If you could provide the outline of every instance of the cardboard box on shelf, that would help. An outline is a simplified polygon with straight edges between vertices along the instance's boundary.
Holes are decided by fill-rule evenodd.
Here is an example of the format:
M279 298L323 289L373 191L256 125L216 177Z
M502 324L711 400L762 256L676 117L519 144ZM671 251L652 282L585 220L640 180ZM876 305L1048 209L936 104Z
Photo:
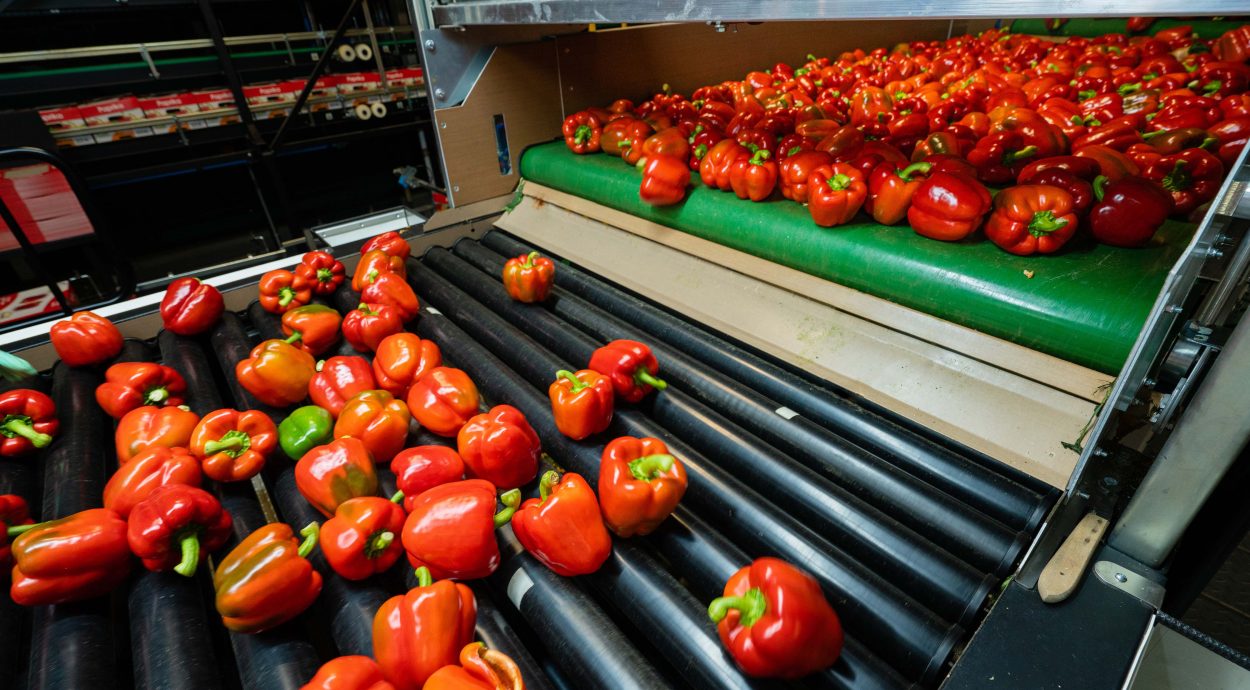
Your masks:
M364 91L371 91L381 88L381 75L377 72L361 72L338 75L339 82L338 87L339 94L349 94Z
M151 136L157 134L156 129L151 126L144 125L115 130L107 132L102 132L94 134L95 143L106 143Z
M336 96L338 93L339 75L325 75L318 78L310 95L310 98L319 98Z
M225 109L230 109L235 107L235 99L232 92L228 89L222 88L196 91L190 93L197 101L201 112Z
M144 119L145 115L138 99L132 96L122 96L83 104L79 104L78 108L86 124L90 126L101 125L122 122L130 122Z
M179 116L200 112L200 97L193 93L176 93L140 98L139 103L148 119L174 115Z
M243 87L244 95L250 105L259 105L282 102L294 102L303 88L304 82L300 80L289 80L283 82L249 85Z
M388 70L386 73L388 83L392 88L401 86L406 87L419 87L424 85L423 69L419 67L414 68L404 68Z
M63 131L82 128L87 126L80 110L73 106L67 106L39 111L39 115L46 126L52 131Z
M60 311L60 307L50 289L46 286L37 286L33 288L15 293L0 296L0 323L11 323L36 316ZM71 305L77 304L78 300L68 281L60 281L56 283Z

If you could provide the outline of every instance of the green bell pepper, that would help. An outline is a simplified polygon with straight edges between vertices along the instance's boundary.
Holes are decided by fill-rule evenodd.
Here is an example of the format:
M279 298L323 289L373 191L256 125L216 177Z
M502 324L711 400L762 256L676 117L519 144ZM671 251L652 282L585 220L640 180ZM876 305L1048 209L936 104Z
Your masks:
M314 447L326 444L333 440L334 421L330 412L321 407L309 405L298 408L282 421L278 428L280 446L291 459L297 460Z

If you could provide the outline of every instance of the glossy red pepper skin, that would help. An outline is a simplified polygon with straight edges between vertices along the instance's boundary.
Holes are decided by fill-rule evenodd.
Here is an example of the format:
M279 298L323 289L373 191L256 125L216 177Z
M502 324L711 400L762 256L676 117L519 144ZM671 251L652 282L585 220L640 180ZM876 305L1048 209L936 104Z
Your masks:
M671 455L663 442L654 438L638 438L626 436L615 439L605 447L602 455L598 484L600 507L604 522L611 531L621 537L641 536L652 533L672 512L685 494L689 479L681 461Z
M976 169L978 179L987 184L1000 185L1013 181L1021 170L1038 155L1038 147L1034 145L1025 145L1023 137L1017 132L1008 131L988 135L979 140L976 145L967 155L967 159Z
M113 359L120 353L123 343L122 334L111 321L90 311L75 312L68 318L57 322L50 328L50 340L62 362L71 367L89 366Z
M725 139L712 146L701 161L699 170L701 180L706 186L724 191L732 191L732 186L730 176L730 169L737 160L742 157L750 157L751 152L733 139Z
M278 445L278 431L272 420L264 413L257 410L240 411L231 409L221 409L209 413L200 420L192 433L189 445L191 452L201 460L201 469L205 476L219 482L231 482L247 480L259 473Z
M592 573L599 569L611 553L611 538L603 522L594 492L580 475L573 473L558 474L552 470L544 475L540 484L540 498L525 501L512 518L511 523L515 534L526 550L555 573L567 577Z
M657 154L647 156L639 192L640 199L651 206L666 206L678 204L685 198L686 190L690 182L690 171L685 157L678 158L677 156Z
M557 372L557 379L549 387L548 391L552 406L554 420L558 430L563 434L577 441L603 431L610 425L614 410L614 391L611 381L605 376L595 371L587 369L574 372L562 370Z
M161 302L160 312L165 329L182 336L191 336L205 332L217 323L224 311L224 301L221 294L216 288L193 277L184 277L171 282Z
M1058 251L1076 232L1079 222L1075 214L1071 195L1059 187L1037 184L1026 184L1002 190L994 199L994 209L986 221L985 230L987 238L1009 253L1025 256L1037 253L1048 254Z
M318 526L314 522L301 530L302 540L296 538L291 528L284 523L270 523L249 534L219 562L213 578L216 608L226 628L237 633L252 634L271 629L296 617L311 605L321 591L322 578L306 557L317 544Z
M365 287L377 280L379 276L388 273L394 273L402 277L406 276L406 265L403 257L390 254L380 249L375 249L363 253L360 261L357 265L352 278L352 289L359 291L363 291Z
M315 362L310 354L284 340L270 339L260 343L250 352L249 357L237 363L235 371L238 382L260 402L273 407L286 407L302 401L307 395L309 383L315 373Z
M361 301L370 304L380 304L393 306L397 309L402 320L406 322L416 317L419 311L419 301L412 288L403 276L393 273L386 273L380 275L372 282L365 286L361 293Z
M374 496L364 496L349 499L338 506L333 517L322 524L319 537L321 550L327 562L338 575L349 580L358 581L389 570L403 553L400 537L406 516L403 509L391 500Z
M125 581L131 569L131 555L126 535L127 525L113 510L92 509L33 526L14 539L10 547L14 562L10 594L13 602L23 606L37 606L57 604L94 598L108 593Z
M1201 149L1188 149L1175 154L1163 156L1146 167L1142 172L1143 177L1158 184L1171 194L1173 201L1173 214L1179 216L1186 215L1202 204L1214 198L1223 180L1224 166L1216 156Z
M460 666L448 665L437 670L426 682L422 690L524 690L525 684L519 668L511 658L501 652L487 649L483 643L473 642L463 648L460 654Z
M808 182L809 192L808 210L814 222L820 227L834 227L849 222L861 208L867 197L868 191L862 172L849 163L835 163L827 168L819 168L812 172Z
M1053 156L1034 161L1023 168L1017 178L1017 183L1022 184L1028 179L1041 172L1057 169L1069 172L1084 180L1091 181L1100 173L1100 167L1097 161L1091 158L1064 156Z
M169 448L154 446L145 449L115 471L106 484L103 494L104 507L118 513L123 519L128 517L133 507L163 486L173 484L200 487L202 480L202 474L199 461L188 449L180 447Z
M318 250L305 253L294 270L295 274L310 286L314 295L323 296L332 295L345 280L345 268L343 264L327 252Z
M539 438L520 411L509 405L497 405L489 411L469 419L459 431L457 437L458 451L465 463L468 476L487 480L500 489L513 489L528 483L536 477L541 445Z
M0 394L0 457L19 457L48 446L60 428L53 400L42 392L31 389L14 389Z
M455 663L462 648L473 640L476 617L476 603L473 593L467 586L447 580L431 581L428 571L418 570L418 585L405 594L393 597L382 604L374 618L373 629L374 654L386 678L399 690L421 690L427 679L441 667Z
M1079 218L1084 217L1092 206L1094 199L1092 184L1073 173L1059 168L1051 168L1034 174L1030 177L1022 177L1019 184L1046 185L1060 188L1067 192L1072 198L1072 211Z
M648 346L640 342L628 340L615 340L595 350L591 357L587 368L602 374L610 379L617 396L629 402L638 402L653 390L664 390L667 386L666 382L656 377L659 369L658 362Z
M389 256L405 261L410 257L411 248L407 241L396 231L389 231L375 236L366 242L360 250L362 257L372 251L381 251Z
M1100 243L1123 247L1140 247L1148 243L1173 209L1172 196L1153 182L1135 176L1128 176L1111 182L1101 177L1095 180L1094 186L1096 201L1089 215L1088 224L1093 235Z
M381 341L388 336L402 331L404 319L400 310L388 304L369 304L361 302L355 310L349 311L343 320L341 328L345 338L357 352L373 352Z
M562 124L562 132L566 145L572 153L581 154L594 153L600 151L600 142L602 131L602 123L598 117L588 111L582 111L568 116Z
M441 484L415 496L401 535L410 565L428 568L434 577L466 580L486 577L496 570L500 562L500 554L495 535L496 528L508 523L520 503L520 492L513 489L498 497L505 507L496 514L496 487L489 482L478 478Z
M105 374L105 382L96 388L96 400L106 414L118 420L132 409L147 405L176 407L183 404L186 387L185 381L177 371L159 364L143 362L126 362L111 365Z
M177 484L161 486L133 508L128 518L127 537L131 552L141 560L145 568L154 572L172 571L187 577L192 576L207 554L220 549L230 537L233 523L231 516L214 496L200 488Z
M784 158L779 164L778 181L780 190L783 197L801 203L806 203L809 198L808 179L812 171L822 166L832 164L832 157L825 152L810 150L799 152Z
M436 367L411 387L408 394L407 402L410 413L422 427L437 435L448 437L455 437L468 420L479 412L480 394L472 380L463 370L447 367Z
M555 265L551 259L540 256L537 251L511 258L505 264L502 274L502 280L505 290L513 300L525 303L541 302L546 300L554 283Z
M309 382L308 394L314 404L325 409L337 418L347 401L362 392L375 389L379 387L374 377L374 369L368 360L357 356L333 356L318 364L318 369Z
M1123 153L1100 145L1092 145L1074 152L1073 157L1084 158L1095 161L1098 165L1100 175L1105 176L1114 181L1127 176L1140 174L1140 170L1136 163Z
M886 225L895 225L905 220L912 198L922 182L933 167L932 163L919 162L910 165L890 162L884 162L875 167L868 181L868 193L863 206L877 222Z
M159 408L152 406L144 406L131 411L119 421L115 433L116 455L119 465L125 465L142 450L151 447L189 447L192 434L201 419L198 415L182 407Z
M936 173L925 180L915 194L908 215L909 224L916 233L929 238L946 241L959 241L976 231L991 206L991 198L987 189L975 179L957 173Z
M283 269L276 269L265 273L258 282L259 302L264 310L274 314L282 314L288 311L308 304L313 296L312 283L293 272Z
M465 464L456 450L445 446L430 445L405 448L391 460L391 471L395 475L397 488L404 493L403 503L405 510L411 512L415 501L424 492L437 486L463 480L465 472Z
M643 142L643 160L649 160L656 155L671 156L684 164L690 153L690 144L687 139L687 135L683 134L680 128L674 126L655 132Z
M411 333L399 333L386 337L378 346L372 364L373 375L378 387L403 400L413 384L433 369L441 365L441 352L437 344Z
M619 156L633 166L642 155L642 143L653 131L652 127L644 121L631 117L614 120L605 125L600 142L602 151L606 154ZM634 160L628 160L632 156Z
M360 393L348 401L337 418L334 429L335 438L351 437L362 441L376 462L388 462L405 446L411 416L404 401L383 390L373 390Z
M830 666L838 659L843 642L841 623L814 578L790 564L775 558L760 558L737 572L726 583L723 596L709 605L709 615L716 624L719 636L739 667L750 676L793 680Z
M23 497L13 494L0 495L0 568L8 569L13 565L10 540L7 531L9 527L19 527L32 524L28 505Z
M730 185L736 196L741 199L749 199L756 202L763 201L769 197L775 188L779 170L776 162L771 160L771 151L761 148L748 158L739 158L730 167Z
M1250 25L1241 25L1227 31L1216 40L1212 49L1215 55L1219 60L1240 63L1250 61Z
M337 657L323 664L312 678L299 690L395 690L394 686L386 681L379 666L371 657L359 655Z
M340 438L328 444L314 448L304 455L296 464L295 473L296 486L302 496L315 508L327 517L333 516L339 505L351 498L376 495L378 483L373 459L367 448L360 440L352 438Z
M1216 154L1227 168L1231 169L1243 149L1250 140L1250 114L1245 116L1235 117L1221 121L1208 130L1209 134L1217 139Z

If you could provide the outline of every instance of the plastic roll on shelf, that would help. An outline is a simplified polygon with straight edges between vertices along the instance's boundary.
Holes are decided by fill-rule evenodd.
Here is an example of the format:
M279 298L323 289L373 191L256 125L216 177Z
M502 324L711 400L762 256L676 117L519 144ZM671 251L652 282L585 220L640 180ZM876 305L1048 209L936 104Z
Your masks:
M388 111L387 105L381 101L373 101L370 105L372 116L376 119L382 119L387 115Z
M489 588L482 581L468 583L474 593L477 607L476 638L489 648L508 655L518 666L527 690L552 690L552 686L542 668L524 644L497 604Z
M726 471L759 490L773 502L794 514L891 582L952 621L964 623L974 618L995 580L949 554L920 535L781 452L672 387L653 402L653 416L673 432L696 445ZM600 342L585 336L540 306L523 304L508 298L498 284L446 250L433 249L424 260L441 275L498 314L568 361L585 363Z
M353 46L355 54L355 59L362 61L367 61L372 60L374 54L371 45L366 43L362 43Z
M575 294L578 299L552 302L553 310L567 318L583 299L618 319L613 322L601 322L605 328L623 323L652 334L652 345L663 352L665 342L721 373L731 373L744 383L913 474L1015 529L1034 530L1042 521L1056 490L963 446L958 453L859 405L842 395L807 380L683 319L675 318L659 308L629 294L576 267L564 264L556 274L558 298ZM535 248L495 230L484 237L481 243L460 242L455 250L483 270L501 270L505 255L527 254ZM486 247L499 254L483 252Z
M356 118L362 121L367 121L374 115L371 106L366 103L362 103L354 106L354 111Z
M335 50L335 57L341 61L346 62L354 61L358 55L356 47L350 44L343 43Z

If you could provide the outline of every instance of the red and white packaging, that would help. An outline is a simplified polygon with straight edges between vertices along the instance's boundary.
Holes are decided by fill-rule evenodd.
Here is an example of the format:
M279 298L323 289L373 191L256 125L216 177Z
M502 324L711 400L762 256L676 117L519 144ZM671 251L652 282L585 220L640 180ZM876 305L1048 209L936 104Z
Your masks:
M350 94L365 91L371 91L381 89L381 75L377 72L360 72L338 75L338 90L339 94Z
M233 108L235 107L235 99L232 92L228 89L212 89L192 92L192 96L196 99L198 105L201 112Z
M124 96L79 105L78 108L86 124L90 126L108 124L120 122L130 122L144 119L145 115L138 99L132 96Z
M261 105L275 103L295 102L305 83L299 80L289 80L281 82L243 86L244 95L250 105Z
M36 316L60 311L60 307L50 289L46 286L37 286L33 288L15 293L0 296L0 323L11 323L27 319ZM71 305L77 304L78 300L68 281L60 281L56 283Z
M26 237L35 244L88 234L93 230L68 182L60 171L46 163L7 169L0 173L0 198L13 215ZM20 246L16 238L4 223L0 220L0 251L12 250Z
M154 118L172 116L181 116L200 112L200 97L193 93L176 93L142 98L138 99L140 106L148 118Z
M417 67L415 68L405 68L388 70L386 74L387 81L390 87L418 87L424 85L423 68Z
M338 93L339 78L338 75L326 75L318 78L310 95L311 98L335 97Z
M63 131L83 128L87 126L80 110L73 106L64 107L38 111L39 115L46 126L52 131Z

